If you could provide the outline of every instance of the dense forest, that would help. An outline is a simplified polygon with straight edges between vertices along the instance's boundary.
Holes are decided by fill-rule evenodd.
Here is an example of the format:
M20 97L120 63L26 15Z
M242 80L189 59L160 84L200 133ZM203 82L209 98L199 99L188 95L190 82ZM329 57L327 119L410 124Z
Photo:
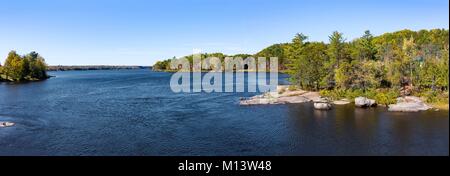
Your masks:
M376 99L381 104L395 103L395 97L407 95L413 95L426 98L428 103L447 102L449 89L448 65L449 59L449 30L443 29L419 30L417 31L403 30L374 37L368 30L362 36L348 42L342 33L336 31L331 34L328 43L308 41L308 36L298 33L291 42L272 45L253 55L237 55L244 58L248 56L259 57L278 57L280 70L290 75L292 84L302 89L320 91L322 95L335 99L347 98L351 99L357 96L364 96ZM154 70L169 70L170 59L158 62L154 66ZM214 56L223 59L228 56L220 53L202 54L202 58ZM192 55L187 57L192 59Z
M47 66L43 57L41 57L38 53L34 52L22 56L16 53L16 51L11 51L8 55L5 61L3 66L0 64L0 81L9 81L13 82L26 81L33 81L47 79L48 77L46 72Z

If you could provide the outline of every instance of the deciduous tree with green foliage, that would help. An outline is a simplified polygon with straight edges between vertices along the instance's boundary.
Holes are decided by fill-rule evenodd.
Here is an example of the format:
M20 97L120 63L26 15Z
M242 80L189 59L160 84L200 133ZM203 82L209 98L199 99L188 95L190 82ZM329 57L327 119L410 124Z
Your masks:
M15 82L20 81L32 81L45 79L49 78L46 72L47 66L44 59L36 52L32 52L24 56L20 56L16 51L11 51L8 55L2 67L0 67L0 79L7 81L11 81Z

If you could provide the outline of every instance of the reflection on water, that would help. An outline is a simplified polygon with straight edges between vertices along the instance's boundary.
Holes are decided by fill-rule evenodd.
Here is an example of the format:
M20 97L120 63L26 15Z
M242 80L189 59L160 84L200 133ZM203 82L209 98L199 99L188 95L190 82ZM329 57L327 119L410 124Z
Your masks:
M387 112L386 108L356 109L351 105L337 106L330 111L315 111L312 104L299 104L264 106L239 106L239 97L250 97L256 93L211 93L173 94L169 88L170 73L158 73L145 70L126 70L121 71L51 72L58 77L46 81L26 84L0 84L0 121L12 121L18 124L14 127L0 129L0 155L448 155L449 137L448 111L411 113L397 113Z
M401 113L387 112L386 108L382 107L366 109L355 108L351 105L337 106L332 111L325 111L311 110L311 105L291 105L290 114L292 122L291 128L295 129L293 135L306 138L300 146L308 146L303 149L296 150L298 154L307 155L427 155L448 154L448 120L448 111L433 112L431 111L416 113ZM311 115L306 112L312 112Z

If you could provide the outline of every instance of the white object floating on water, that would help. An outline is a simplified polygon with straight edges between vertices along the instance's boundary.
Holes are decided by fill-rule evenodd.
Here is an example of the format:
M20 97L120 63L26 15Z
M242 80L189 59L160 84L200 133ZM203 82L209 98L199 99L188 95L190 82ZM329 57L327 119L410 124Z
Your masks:
M9 122L0 122L0 127L10 127L15 125L15 123Z

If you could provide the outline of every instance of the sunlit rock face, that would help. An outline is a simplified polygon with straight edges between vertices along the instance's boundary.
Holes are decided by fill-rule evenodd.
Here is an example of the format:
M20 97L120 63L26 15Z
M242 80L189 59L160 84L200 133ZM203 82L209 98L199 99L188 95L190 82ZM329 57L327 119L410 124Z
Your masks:
M405 96L407 97L403 97L397 98L397 104L395 104L389 105L389 111L402 112L412 112L425 111L431 109L431 107L427 105L418 97L410 96Z

